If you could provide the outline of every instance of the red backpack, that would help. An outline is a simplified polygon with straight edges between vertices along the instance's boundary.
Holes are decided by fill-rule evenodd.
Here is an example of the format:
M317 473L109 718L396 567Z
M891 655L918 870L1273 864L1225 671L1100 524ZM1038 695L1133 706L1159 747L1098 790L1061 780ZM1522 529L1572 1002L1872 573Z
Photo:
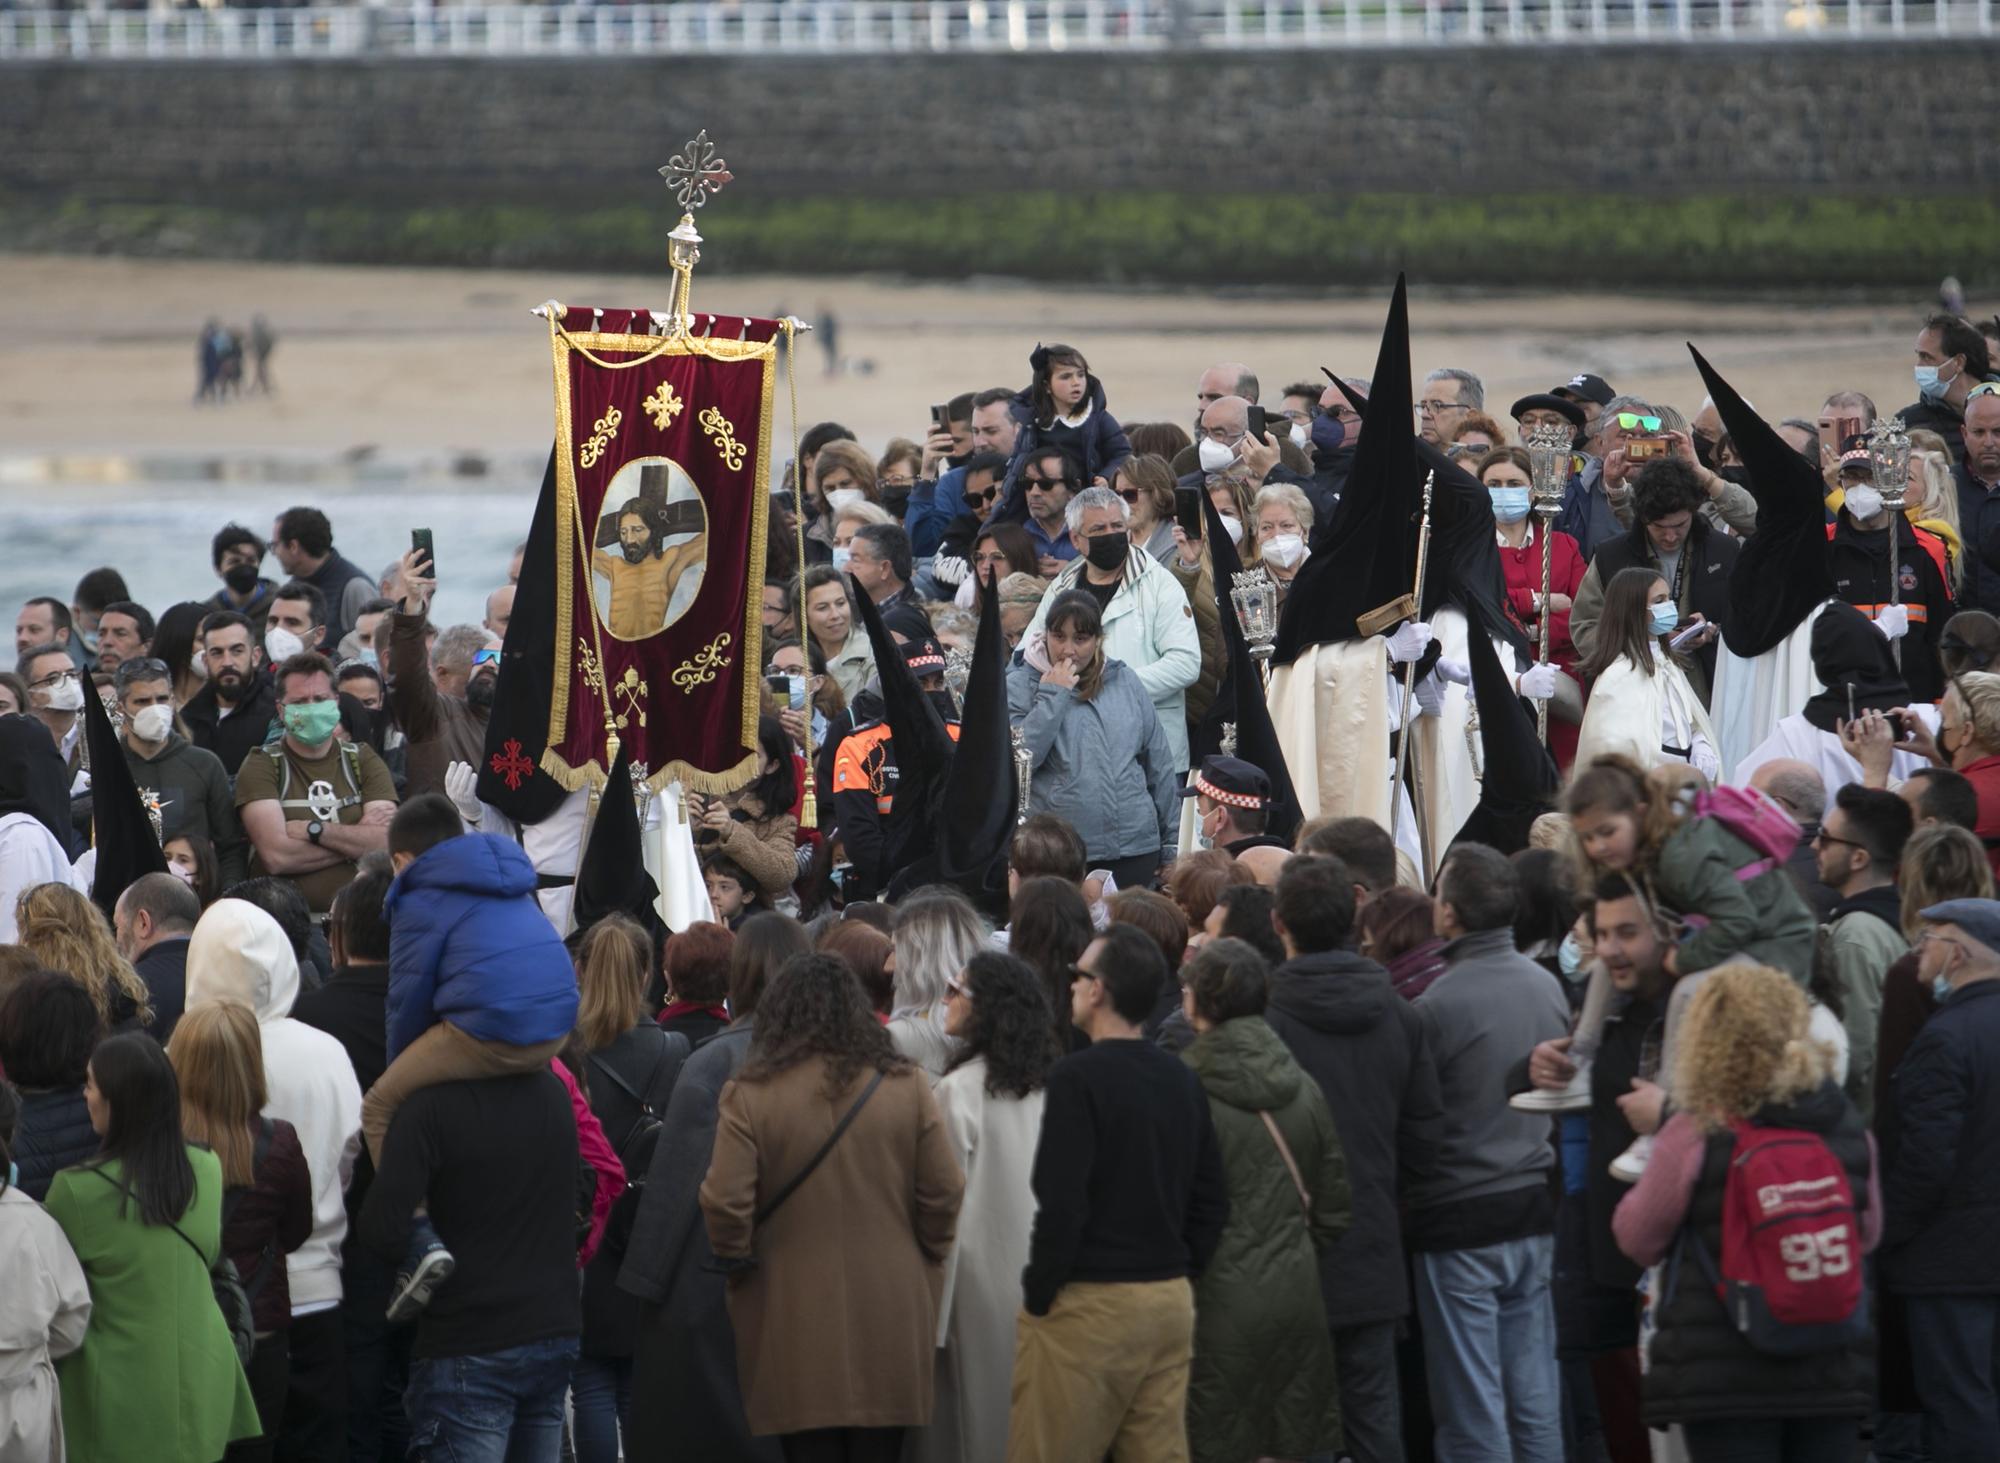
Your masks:
M1863 1273L1862 1234L1846 1169L1819 1134L1797 1129L1758 1127L1738 1122L1723 1197L1720 1271L1692 1224L1687 1230L1702 1268L1739 1334L1756 1350L1783 1357L1835 1350L1869 1334L1870 1319Z
M1714 790L1697 794L1692 804L1692 816L1716 819L1721 825L1763 857L1736 870L1735 877L1745 883L1785 864L1795 851L1800 837L1800 827L1784 809L1760 790L1719 785Z

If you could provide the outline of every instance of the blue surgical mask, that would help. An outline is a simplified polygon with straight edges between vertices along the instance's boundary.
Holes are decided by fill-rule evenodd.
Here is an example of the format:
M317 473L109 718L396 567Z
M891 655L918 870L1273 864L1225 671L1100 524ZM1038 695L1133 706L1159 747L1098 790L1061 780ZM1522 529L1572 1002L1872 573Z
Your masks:
M1520 522L1529 512L1530 490L1524 486L1496 486L1489 489L1494 515L1498 523L1509 524Z
M379 661L377 653L372 647L364 647L359 649L355 658L361 662L370 666L379 668Z
M1944 400L1950 382L1941 380L1941 367L1922 365L1917 365L1914 369L1915 382L1924 401L1936 402Z
M1932 992L1937 1002L1942 1003L1948 999L1952 992L1952 987L1947 977L1943 973L1932 978L1931 985Z
M842 572L846 572L851 556L851 546L833 546L832 551L832 567Z
M1573 930L1563 938L1558 951L1558 964L1563 977L1573 982L1577 979L1584 963L1584 953Z
M1649 627L1651 635L1658 636L1670 634L1678 627L1680 618L1678 607L1670 601L1664 601L1649 607Z

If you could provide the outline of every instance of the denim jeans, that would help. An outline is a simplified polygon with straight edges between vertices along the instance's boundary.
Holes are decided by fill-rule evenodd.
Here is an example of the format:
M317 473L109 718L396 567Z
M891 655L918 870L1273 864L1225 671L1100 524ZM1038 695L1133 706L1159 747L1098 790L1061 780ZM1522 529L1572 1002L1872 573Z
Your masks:
M579 1345L576 1336L542 1340L484 1355L412 1359L406 1404L411 1436L411 1458L427 1463L557 1463L561 1453L565 1398Z
M1553 1236L1543 1235L1472 1249L1418 1255L1416 1297L1422 1325L1432 1408L1437 1421L1434 1453L1439 1463L1564 1463L1554 1312L1550 1291Z
M632 1357L578 1357L572 1372L573 1441L576 1463L618 1463L620 1430L628 1435L633 1367Z

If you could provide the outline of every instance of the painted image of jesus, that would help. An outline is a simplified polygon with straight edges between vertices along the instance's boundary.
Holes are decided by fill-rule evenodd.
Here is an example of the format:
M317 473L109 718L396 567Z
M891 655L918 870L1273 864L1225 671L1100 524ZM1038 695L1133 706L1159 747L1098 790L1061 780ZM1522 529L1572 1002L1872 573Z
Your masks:
M668 464L648 464L642 468L640 493L624 499L600 521L592 567L601 584L597 599L610 633L632 641L653 635L684 613L699 591L705 566L706 538L704 509L690 482L669 481Z

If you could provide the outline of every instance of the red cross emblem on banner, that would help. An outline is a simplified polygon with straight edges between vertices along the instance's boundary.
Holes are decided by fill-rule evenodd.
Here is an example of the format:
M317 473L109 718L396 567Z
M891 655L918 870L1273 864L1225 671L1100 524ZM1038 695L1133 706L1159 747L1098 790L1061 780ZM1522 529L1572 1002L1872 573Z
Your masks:
M509 739L503 745L503 752L492 757L490 766L494 774L503 777L510 790L518 790L524 780L533 774L534 764L522 755L522 743L517 739Z

